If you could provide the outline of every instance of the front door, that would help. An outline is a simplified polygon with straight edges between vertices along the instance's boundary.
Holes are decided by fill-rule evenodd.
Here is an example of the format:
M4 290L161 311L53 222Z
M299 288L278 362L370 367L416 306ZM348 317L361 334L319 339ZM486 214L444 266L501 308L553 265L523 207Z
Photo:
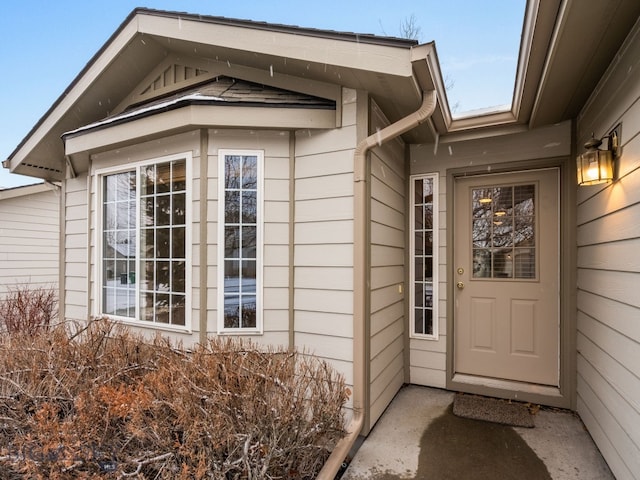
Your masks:
M559 170L554 168L533 171L461 177L455 180L454 257L455 306L454 313L454 373L466 376L552 386L559 385Z

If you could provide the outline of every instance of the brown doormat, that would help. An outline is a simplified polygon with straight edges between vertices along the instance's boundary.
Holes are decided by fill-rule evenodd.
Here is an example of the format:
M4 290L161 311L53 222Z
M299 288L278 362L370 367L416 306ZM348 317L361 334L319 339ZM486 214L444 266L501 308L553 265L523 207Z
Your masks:
M514 426L534 428L534 416L526 404L499 399L459 393L455 395L453 406L453 412L456 416Z

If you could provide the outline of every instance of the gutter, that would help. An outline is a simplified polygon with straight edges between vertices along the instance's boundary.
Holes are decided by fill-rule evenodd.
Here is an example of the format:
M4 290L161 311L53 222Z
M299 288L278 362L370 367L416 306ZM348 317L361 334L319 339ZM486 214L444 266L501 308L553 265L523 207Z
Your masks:
M339 441L316 478L320 480L333 480L356 441L365 423L367 408L364 401L366 384L366 360L365 337L366 295L368 291L367 262L367 236L366 232L367 212L366 177L368 154L373 147L381 145L403 134L428 120L434 112L437 101L436 90L423 91L422 103L418 110L362 140L356 147L354 153L354 273L354 315L353 348L354 370L353 401L353 417L347 428L347 435Z

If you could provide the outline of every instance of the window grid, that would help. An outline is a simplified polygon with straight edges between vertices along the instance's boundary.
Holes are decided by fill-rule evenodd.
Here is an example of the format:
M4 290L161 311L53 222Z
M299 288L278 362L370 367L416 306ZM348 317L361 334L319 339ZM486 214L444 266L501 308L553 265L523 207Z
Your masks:
M433 339L437 338L438 333L437 326L437 202L437 175L433 174L412 177L411 189L412 207L411 213L412 229L411 249L413 258L411 266L411 272L412 290L410 294L412 306L411 312L412 336Z
M128 319L181 327L186 326L187 236L187 187L186 176L187 162L185 158L137 165L133 170L101 175L103 212L102 231L102 313ZM128 270L124 271L121 256L126 256Z
M186 231L185 215L186 202L185 161L175 161L174 162L151 165L142 168L140 201L141 209L141 244L140 259L143 266L144 280L140 286L140 318L145 321L184 326L186 297L185 287L186 259L185 237Z
M221 189L223 202L221 202L222 238L220 245L223 262L222 268L221 297L222 304L220 326L220 331L258 331L260 327L259 294L260 282L260 259L258 255L260 251L260 215L261 155L257 152L221 152Z

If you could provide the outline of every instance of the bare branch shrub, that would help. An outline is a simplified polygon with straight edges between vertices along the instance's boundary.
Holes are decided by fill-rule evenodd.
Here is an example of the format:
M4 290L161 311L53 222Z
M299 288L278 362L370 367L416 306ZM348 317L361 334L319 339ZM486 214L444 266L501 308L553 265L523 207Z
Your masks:
M10 334L21 332L33 335L49 328L57 320L58 302L56 290L52 287L34 287L29 284L22 284L9 288L5 298L0 301L0 328Z
M313 357L286 350L261 350L250 343L231 339L214 339L190 352L171 344L159 337L152 342L145 342L121 326L105 320L97 320L75 333L59 324L44 335L4 334L0 339L0 479L34 478L237 479L314 478L336 443L344 435L342 409L348 394L342 378L326 364Z

